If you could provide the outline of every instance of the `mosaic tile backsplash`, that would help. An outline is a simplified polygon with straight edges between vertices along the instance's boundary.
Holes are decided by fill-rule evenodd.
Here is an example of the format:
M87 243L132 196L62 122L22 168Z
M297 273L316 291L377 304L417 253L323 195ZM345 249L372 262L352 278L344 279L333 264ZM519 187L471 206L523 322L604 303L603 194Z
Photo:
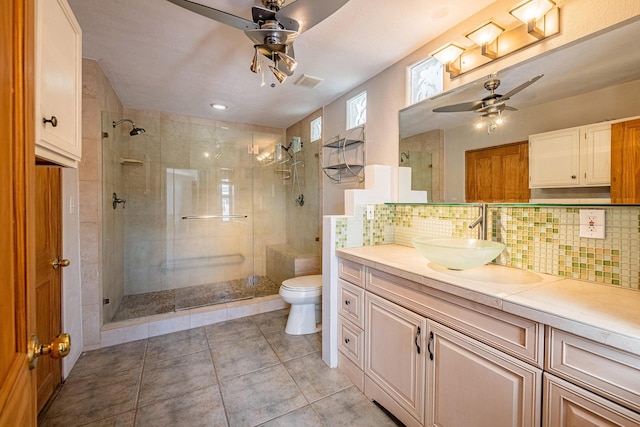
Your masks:
M571 206L545 206L497 205L489 204L487 211L487 239L504 242L507 247L494 263L569 278L585 280L640 290L640 207L603 206L593 207L605 210L605 240L579 237L580 208ZM354 217L341 218L337 224L337 247L355 247L396 243L412 247L411 239L418 236L478 238L479 229L467 227L479 216L479 207L466 205L375 205L374 220L366 220L366 206L356 206Z

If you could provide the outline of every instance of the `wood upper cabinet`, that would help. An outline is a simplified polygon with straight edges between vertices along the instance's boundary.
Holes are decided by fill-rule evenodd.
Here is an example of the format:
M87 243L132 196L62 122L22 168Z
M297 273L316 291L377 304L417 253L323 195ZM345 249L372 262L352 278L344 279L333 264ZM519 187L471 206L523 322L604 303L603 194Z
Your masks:
M529 158L530 188L555 188L585 186L610 186L611 150L611 123L604 123L532 135L529 139Z
M397 405L414 419L408 419L401 414L395 413L406 425L421 425L424 421L424 371L426 350L424 336L426 332L426 319L398 305L372 294L367 293L365 297L365 355L365 394L370 398L379 402L393 412L393 407ZM385 402L388 395L395 402ZM379 389L384 391L387 396L378 393ZM369 386L372 381L375 385Z
M520 142L475 150L465 152L465 177L466 181L465 196L467 202L528 202L530 198L530 191L528 183L529 168L528 151L528 141Z
M427 383L426 426L465 426L484 427L507 426L540 426L542 370L505 354L456 331L432 321L428 321L427 337L428 342Z
M81 125L82 67L81 30L66 0L36 0L36 81L35 96L36 156L63 166L76 167L81 158Z
M635 204L640 203L640 119L613 124L611 134L611 199L612 203L616 203Z

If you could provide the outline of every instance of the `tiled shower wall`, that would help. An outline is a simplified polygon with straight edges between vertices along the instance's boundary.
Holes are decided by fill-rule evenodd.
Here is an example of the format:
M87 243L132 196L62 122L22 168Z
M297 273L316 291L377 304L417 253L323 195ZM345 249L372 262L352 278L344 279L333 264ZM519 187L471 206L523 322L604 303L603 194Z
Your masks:
M586 280L640 290L640 207L600 206L592 208L605 210L605 239L579 238L579 207L569 206L533 206L492 204L487 209L487 238L505 243L506 249L494 263L563 277ZM337 246L342 247L353 247L394 243L411 247L411 238L418 236L429 236L478 237L477 229L469 230L468 225L480 214L477 206L457 205L375 205L375 220L366 221L365 206L358 206L354 217L342 218L337 223Z
M128 200L123 210L125 226L125 295L167 290L244 278L265 273L266 243L284 243L283 204L285 187L274 170L275 165L266 166L258 162L255 155L248 153L248 146L258 146L261 150L276 143L282 143L283 131L279 129L228 123L158 112L125 109L123 114L147 131L140 136L128 137L128 127L123 130L127 136L122 155L140 164L118 164L123 176L123 186L117 193ZM247 215L247 218L199 220L182 220L182 216L221 215Z

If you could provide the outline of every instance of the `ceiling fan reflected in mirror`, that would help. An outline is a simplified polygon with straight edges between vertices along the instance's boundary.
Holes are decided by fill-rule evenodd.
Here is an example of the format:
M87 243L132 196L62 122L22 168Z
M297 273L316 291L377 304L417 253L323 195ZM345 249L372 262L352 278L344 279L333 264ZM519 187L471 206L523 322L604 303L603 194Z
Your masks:
M198 14L244 31L254 45L255 53L250 65L250 70L255 73L262 73L261 61L264 56L274 63L268 66L278 81L282 84L288 76L292 75L297 65L293 47L293 43L299 35L322 21L346 4L350 0L297 0L285 5L285 0L261 0L263 7L256 6L252 7L252 21L208 6L186 0L167 0L172 3Z
M465 112L469 111L483 114L480 119L476 124L476 128L483 128L486 120L487 124L487 132L490 133L499 125L503 123L502 111L506 110L513 111L517 111L517 109L506 105L506 101L544 76L541 74L525 82L503 95L494 92L500 85L500 80L494 77L484 82L484 88L491 93L480 100L467 102L440 107L433 109L433 112Z

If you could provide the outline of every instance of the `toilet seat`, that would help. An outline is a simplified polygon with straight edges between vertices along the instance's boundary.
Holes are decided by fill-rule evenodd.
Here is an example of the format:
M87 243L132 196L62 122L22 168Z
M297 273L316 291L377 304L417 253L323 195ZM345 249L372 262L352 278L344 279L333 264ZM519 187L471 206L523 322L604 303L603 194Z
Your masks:
M321 292L322 284L322 275L313 275L311 276L304 276L296 277L283 281L281 287L286 290L305 293L308 292Z

